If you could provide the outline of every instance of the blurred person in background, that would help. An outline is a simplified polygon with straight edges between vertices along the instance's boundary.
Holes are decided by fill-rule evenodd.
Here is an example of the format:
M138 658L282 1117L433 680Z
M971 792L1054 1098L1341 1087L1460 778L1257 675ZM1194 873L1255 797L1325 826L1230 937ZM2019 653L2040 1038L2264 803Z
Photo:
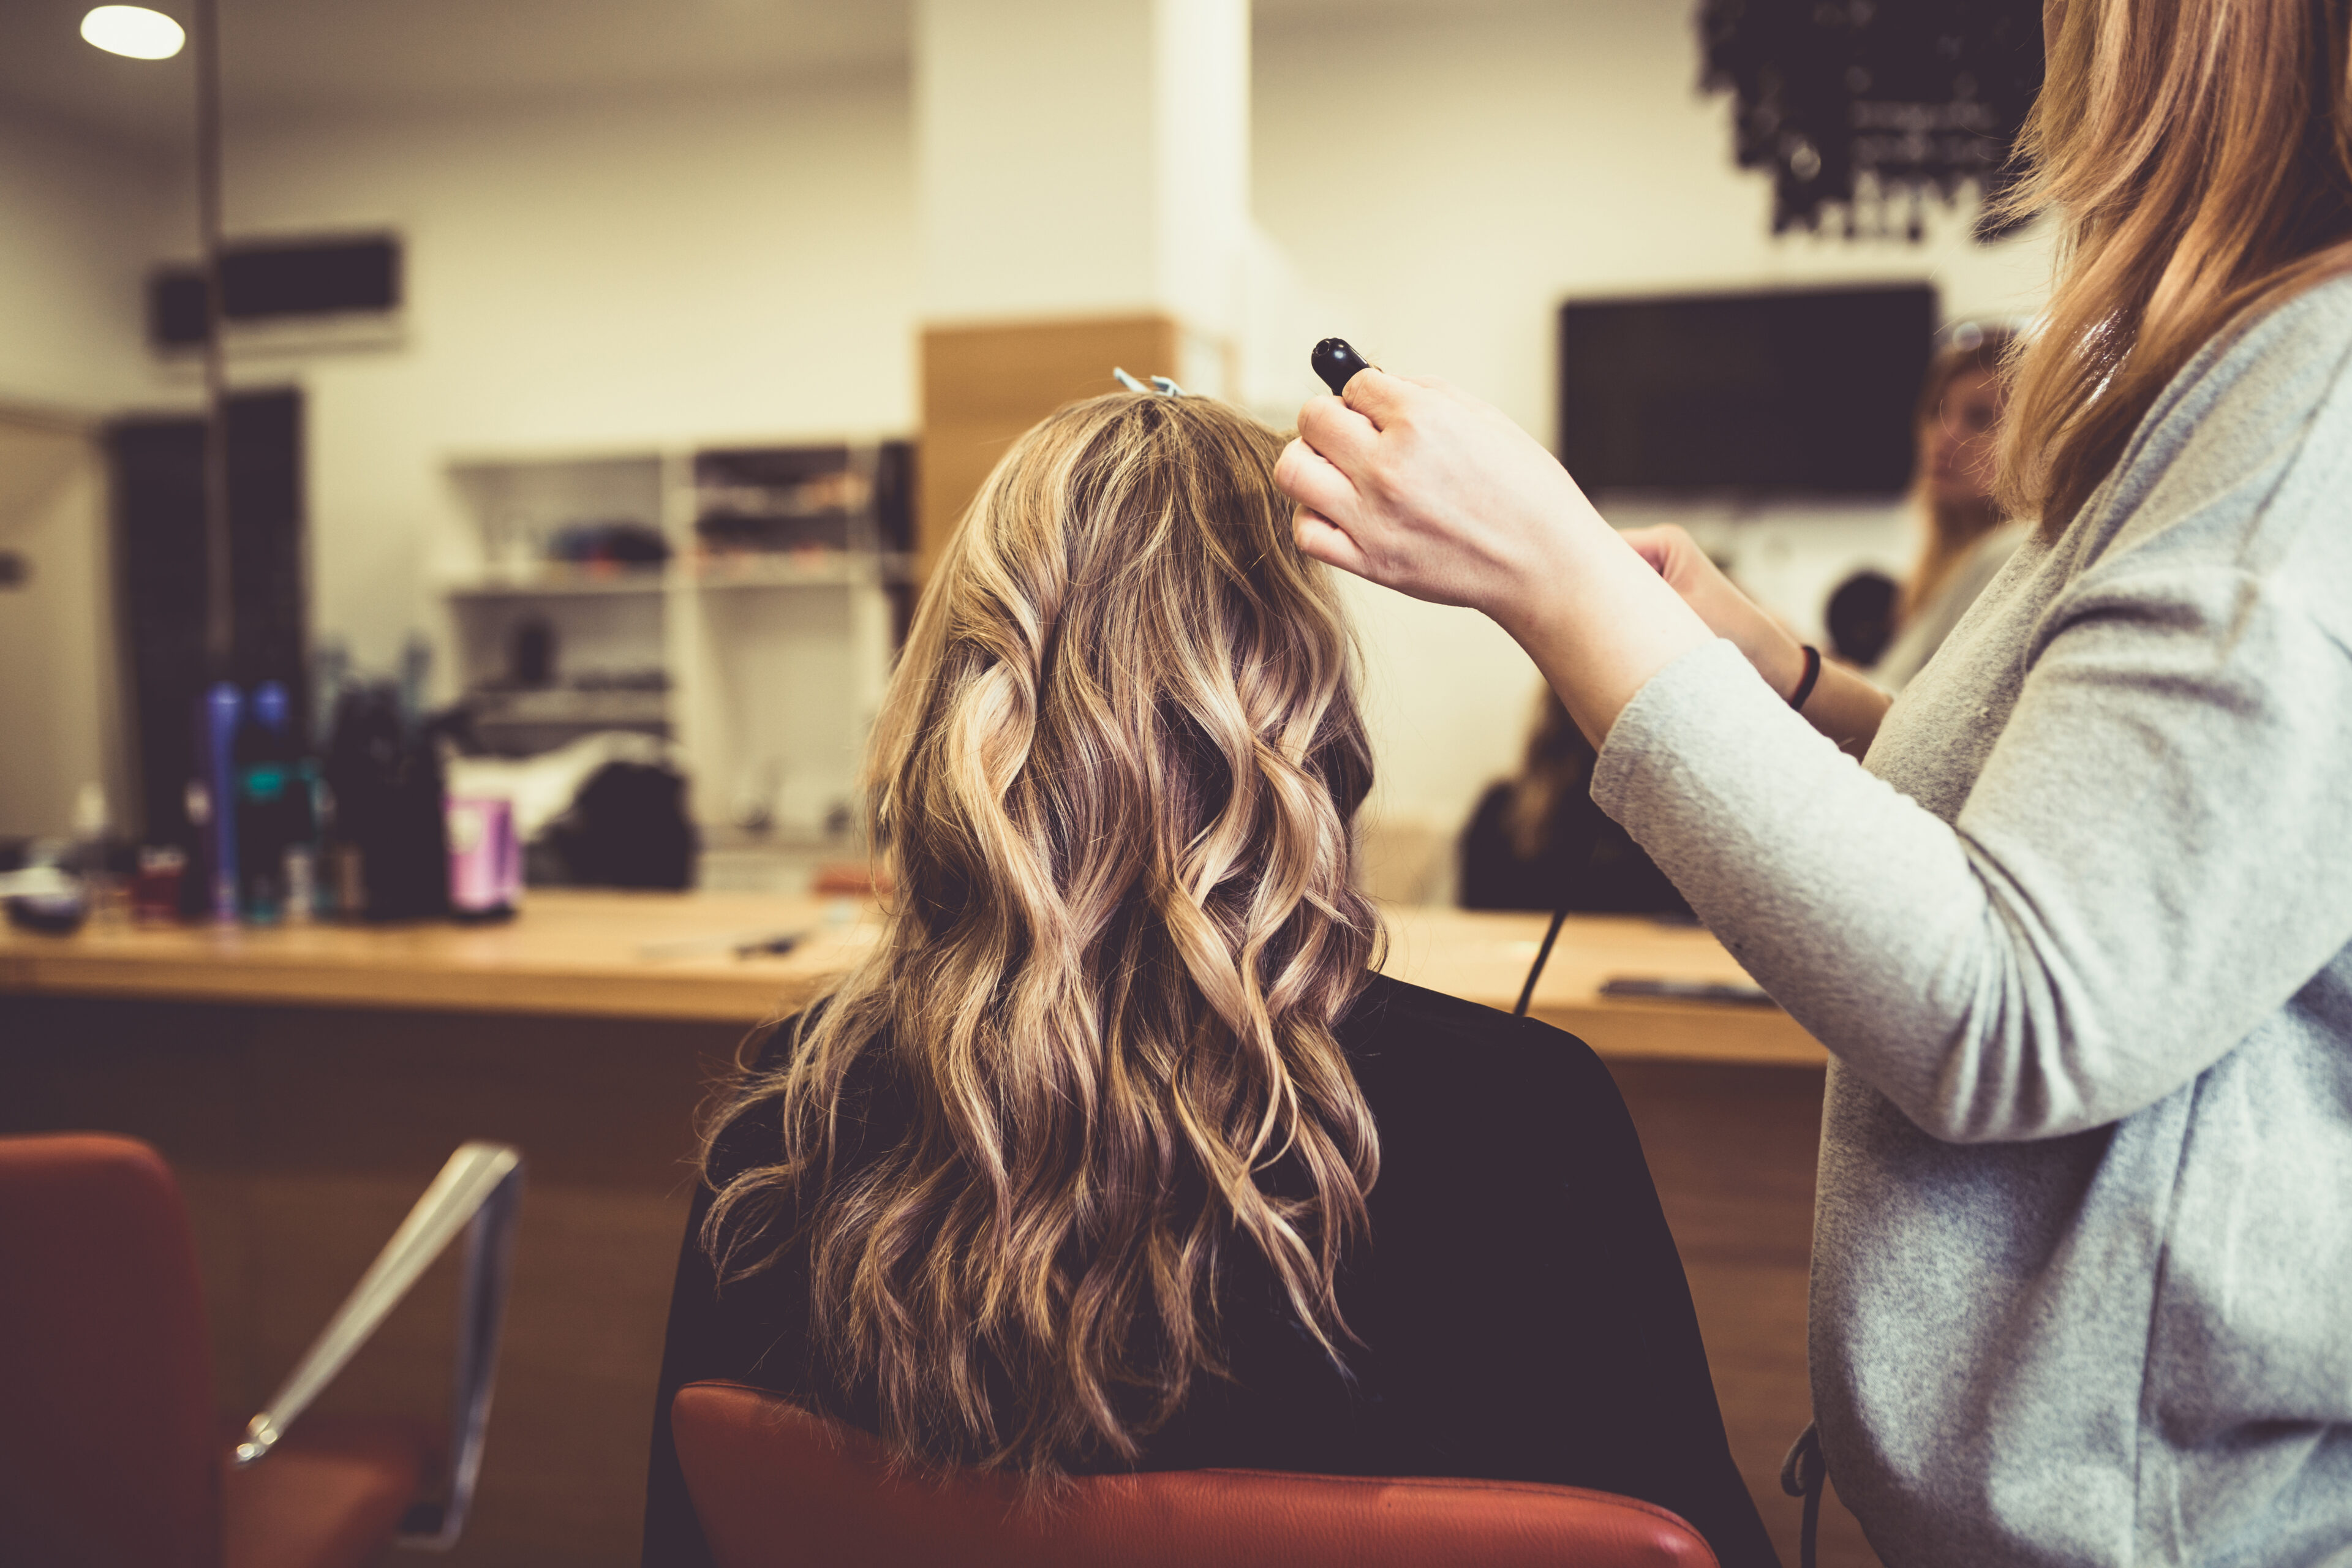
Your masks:
M1461 838L1459 904L1473 910L1555 910L1689 918L1689 905L1643 850L1592 801L1589 787L1596 754L1548 686L1539 691L1535 720L1519 772L1487 789Z
M1328 573L1298 552L1274 473L1283 437L1212 400L1136 394L1073 404L1022 437L981 489L925 593L866 756L869 841L887 845L896 890L872 952L824 1003L767 1032L714 1120L678 1268L656 1407L644 1560L657 1566L709 1561L669 1434L668 1404L684 1383L719 1377L766 1386L876 1435L910 1467L983 1466L1045 1483L1060 1474L1238 1467L1342 1475L1474 1477L1569 1484L1634 1496L1683 1515L1730 1568L1772 1564L1772 1548L1728 1451L1685 1281L1632 1124L1605 1067L1572 1036L1381 976L1378 914L1351 881L1353 820L1372 782L1349 629Z
M1889 690L1899 690L1920 670L2031 531L2030 522L2008 521L1995 495L1997 443L2007 398L2000 372L2016 337L2009 329L1966 324L1932 362L1922 388L1916 418L1916 447L1914 500L1925 529L1920 553L1895 605L1893 639L1870 670L1874 681Z
M1901 595L1901 585L1893 578L1874 569L1864 568L1853 574L1832 594L1823 616L1829 641L1828 654L1857 668L1868 668L1879 661L1892 640L1895 618Z

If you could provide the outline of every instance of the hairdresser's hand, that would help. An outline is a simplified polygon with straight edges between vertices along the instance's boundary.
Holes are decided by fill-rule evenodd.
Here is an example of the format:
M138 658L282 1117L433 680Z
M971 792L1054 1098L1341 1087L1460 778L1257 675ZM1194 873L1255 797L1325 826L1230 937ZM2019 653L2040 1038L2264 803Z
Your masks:
M1301 552L1417 598L1475 608L1512 627L1607 530L1573 480L1552 456L1497 410L1438 380L1397 377L1369 368L1349 380L1345 397L1317 397L1301 409L1298 434L1279 462L1276 483L1300 505L1295 524Z
M1301 552L1420 598L1478 609L1492 617L1528 649L1589 740L1600 744L1623 707L1654 673L1714 635L1662 576L1604 522L1557 460L1497 410L1440 382L1406 379L1368 368L1349 381L1344 398L1317 397L1301 409L1298 437L1281 457L1276 483L1299 505L1294 526Z
M1790 696L1801 681L1806 662L1800 639L1731 583L1682 528L1671 524L1625 531L1623 539L1716 634L1735 643L1773 691ZM1890 699L1853 669L1833 663L1825 665L1801 711L1817 729L1857 756L1866 752Z
M1735 586L1682 527L1669 524L1626 531L1621 537L1665 580L1717 636L1733 641L1776 692L1791 693L1801 679L1805 662L1800 639Z

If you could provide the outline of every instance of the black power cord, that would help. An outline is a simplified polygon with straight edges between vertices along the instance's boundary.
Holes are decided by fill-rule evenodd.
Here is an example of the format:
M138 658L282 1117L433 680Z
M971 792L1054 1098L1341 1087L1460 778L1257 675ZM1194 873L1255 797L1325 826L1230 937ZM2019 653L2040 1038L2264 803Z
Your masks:
M1565 905L1554 911L1548 929L1529 971L1512 1016L1519 1017L1527 1016L1537 984L1561 930L1568 910Z

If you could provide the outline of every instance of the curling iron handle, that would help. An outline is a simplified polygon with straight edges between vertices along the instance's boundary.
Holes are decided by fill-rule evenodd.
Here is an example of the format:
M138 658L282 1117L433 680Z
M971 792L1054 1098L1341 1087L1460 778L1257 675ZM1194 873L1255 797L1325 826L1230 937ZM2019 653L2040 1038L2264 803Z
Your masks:
M1349 381L1355 374L1368 367L1362 356L1344 339L1333 337L1325 339L1317 344L1310 357L1310 363L1317 375L1328 385L1335 395L1342 395Z

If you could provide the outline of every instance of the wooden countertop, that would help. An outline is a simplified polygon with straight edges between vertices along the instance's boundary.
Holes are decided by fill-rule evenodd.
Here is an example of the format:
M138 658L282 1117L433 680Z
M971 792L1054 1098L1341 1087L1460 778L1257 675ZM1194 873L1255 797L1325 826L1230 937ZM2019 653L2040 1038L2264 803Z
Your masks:
M873 911L860 904L720 893L669 894L543 890L533 893L519 919L498 926L318 927L268 930L99 927L62 939L0 928L0 993L128 996L247 1004L595 1016L754 1023L800 1007L872 937ZM1705 931L1609 916L1569 919L1530 1009L1539 1017L1580 1036L1605 1057L1820 1066L1823 1050L1778 1007L1602 997L1600 984L1620 974L1707 982L1745 979L1733 959ZM1547 917L1398 906L1388 910L1389 974L1500 1008L1513 1006ZM788 956L736 957L737 946L781 932L805 935Z
M1579 1036L1604 1058L1727 1062L1819 1068L1828 1060L1823 1048L1779 1006L1604 997L1600 987L1611 978L1632 977L1753 984L1730 954L1702 927L1668 925L1641 918L1570 915L1566 921L1529 1005L1532 1016ZM1475 912L1423 906L1385 907L1390 949L1382 970L1393 977L1507 1011L1514 1006L1549 919L1547 915Z

